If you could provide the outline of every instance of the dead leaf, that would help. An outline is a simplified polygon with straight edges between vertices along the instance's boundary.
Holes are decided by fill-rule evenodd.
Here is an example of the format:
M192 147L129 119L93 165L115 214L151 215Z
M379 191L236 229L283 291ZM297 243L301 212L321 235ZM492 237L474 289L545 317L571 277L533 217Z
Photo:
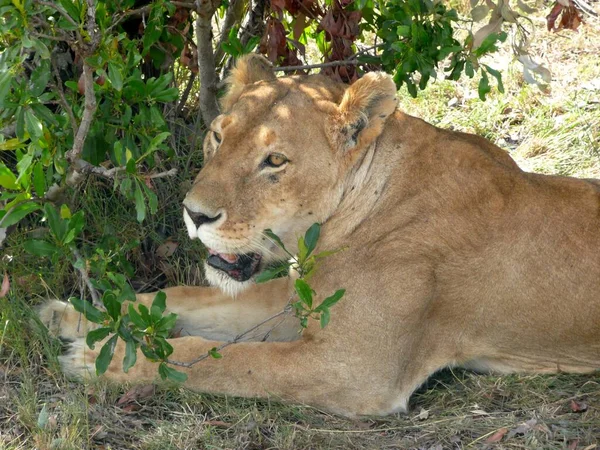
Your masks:
M1 298L5 297L8 293L10 288L10 283L8 275L5 271L4 273L3 280L0 289L0 298Z
M535 419L530 419L517 427L511 430L508 434L507 438L509 439L513 437L518 434L524 435L530 432L535 425L537 424L537 420Z
M488 24L479 29L474 35L473 40L473 49L478 48L489 35L501 31L503 21L503 17L499 17L494 20L494 16L492 16L492 21Z
M574 400L571 400L570 405L571 412L580 413L584 412L588 410L588 406L586 403L582 402L578 402Z
M508 431L508 428L503 428L498 429L494 434L493 434L486 439L485 443L496 443L500 441L501 441L504 436Z
M155 392L155 384L150 384L148 385L137 385L131 389L126 393L117 401L117 405L123 407L121 408L127 411L133 410L131 408L128 409L125 405L129 406L129 404L142 402L154 396Z
M159 246L156 251L156 254L159 258L164 259L168 258L173 255L176 250L177 249L179 244L177 242L173 241L166 241L166 242Z
M420 420L424 420L428 419L429 415L429 411L423 408L421 408L419 413L416 417L416 419Z
M567 449L570 450L576 450L579 443L579 439L575 439L568 444Z

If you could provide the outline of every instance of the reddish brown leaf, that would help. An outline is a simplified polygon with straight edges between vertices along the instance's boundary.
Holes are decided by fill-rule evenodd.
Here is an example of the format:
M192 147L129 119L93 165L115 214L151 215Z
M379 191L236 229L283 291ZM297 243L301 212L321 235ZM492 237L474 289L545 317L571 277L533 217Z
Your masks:
M508 431L508 429L506 428L501 428L498 430L493 434L487 438L485 442L489 444L490 443L496 443L501 441L504 436Z
M147 385L140 385L136 386L131 389L120 398L117 402L118 406L126 405L132 403L138 403L146 400L154 396L155 390L155 385L151 384ZM122 408L129 411L135 409L126 409L125 407Z
M579 443L579 439L574 439L576 440L571 441L568 446L567 449L570 450L576 450Z
M570 400L570 408L572 412L581 413L587 411L588 407L587 403L582 402L578 402L574 400Z
M293 30L293 36L295 40L298 40L302 34L306 25L306 16L302 13L299 13L294 21Z
M271 0L271 7L275 12L279 12L283 11L286 5L284 4L286 4L285 0Z
M166 242L159 246L156 251L156 254L159 258L164 259L168 258L173 255L176 250L177 249L179 244L177 242L171 241L166 241Z
M554 31L555 29L555 23L563 8L563 7L560 3L556 2L555 3L550 13L546 16L547 26L548 31Z
M9 278L7 273L5 272L3 276L3 280L0 289L0 298L1 298L5 297L8 293L10 288L10 283Z

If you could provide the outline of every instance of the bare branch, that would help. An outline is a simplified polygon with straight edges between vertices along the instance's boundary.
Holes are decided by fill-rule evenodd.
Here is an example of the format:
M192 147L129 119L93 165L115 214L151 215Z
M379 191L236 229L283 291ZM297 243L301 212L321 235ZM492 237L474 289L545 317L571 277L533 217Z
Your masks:
M30 33L35 36L38 37L60 42L68 42L71 40L67 37L60 37L43 34L32 30Z
M179 171L175 168L170 169L170 170L154 174L145 175L145 178L151 179L164 178L176 175Z
M81 154L83 150L83 146L93 119L97 106L94 89L93 70L84 60L83 65L83 73L85 92L85 104L84 111L80 125L75 136L72 149L67 152L65 156L67 160L76 170L80 170L82 163L89 164L81 159Z
M96 0L87 0L87 13L86 28L89 35L90 41L90 52L95 50L98 45L100 40L95 19L96 9Z
M102 306L102 304L99 299L98 293L92 284L87 271L86 262L77 249L73 249L72 252L76 259L76 264L73 266L76 267L80 274L82 279L86 285L91 294L92 300L93 305L97 307Z
M273 70L276 71L281 71L285 72L303 70L341 66L350 65L358 65L362 64L358 60L354 59L338 61L333 61L325 63L315 64L302 65L298 66L290 66L274 67Z
M200 85L199 99L201 112L203 121L206 125L210 124L219 114L219 109L217 101L217 78L213 48L211 19L216 9L212 3L208 1L197 0L198 9L196 23L196 29Z

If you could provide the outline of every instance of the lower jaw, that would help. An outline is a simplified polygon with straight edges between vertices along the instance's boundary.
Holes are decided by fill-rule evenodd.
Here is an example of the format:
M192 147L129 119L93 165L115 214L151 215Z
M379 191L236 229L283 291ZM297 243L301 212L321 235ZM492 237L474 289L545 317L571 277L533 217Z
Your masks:
M216 287L229 296L234 297L246 289L253 284L252 278L245 281L238 281L229 276L228 274L218 269L216 269L205 263L205 275L206 279L210 285Z

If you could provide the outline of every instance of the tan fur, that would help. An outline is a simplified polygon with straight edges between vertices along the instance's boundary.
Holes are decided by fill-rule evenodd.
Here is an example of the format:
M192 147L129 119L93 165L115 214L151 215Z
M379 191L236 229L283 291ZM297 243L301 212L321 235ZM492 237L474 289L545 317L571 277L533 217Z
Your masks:
M347 249L326 259L310 282L321 299L342 287L347 295L332 310L331 324L322 331L314 320L300 337L296 319L288 316L269 337L272 342L243 342L224 349L222 360L207 359L187 370L189 387L202 391L244 396L267 396L319 406L345 415L384 414L405 410L410 394L435 371L451 365L503 372L591 372L600 368L600 193L597 182L523 173L506 153L480 137L442 130L395 110L392 104L395 87L387 75L371 74L347 88L319 76L272 79L254 59L241 61L232 77L231 97L225 98L226 112L210 126L220 134L221 144L210 132L205 143L207 162L183 203L189 208L220 219L197 229L187 217L188 232L216 251L239 253L259 251L269 260L281 256L261 232L269 227L293 250L297 239L314 221L323 224L318 250ZM179 314L183 337L171 340L174 360L191 360L281 310L289 300L293 285L286 278L259 285L229 281L226 275L208 272L213 281L236 296L232 297L215 288L174 288L167 290L168 309ZM66 315L59 327L52 311L64 310L64 304L53 302L41 314L60 334L76 339L71 351L61 359L65 372L84 375L98 349L89 351L73 329L75 314ZM107 376L117 381L155 379L157 365L140 359L128 375L121 371L123 348L119 347ZM277 170L260 165L272 151L286 156L290 163ZM152 296L141 294L139 301L150 303Z

